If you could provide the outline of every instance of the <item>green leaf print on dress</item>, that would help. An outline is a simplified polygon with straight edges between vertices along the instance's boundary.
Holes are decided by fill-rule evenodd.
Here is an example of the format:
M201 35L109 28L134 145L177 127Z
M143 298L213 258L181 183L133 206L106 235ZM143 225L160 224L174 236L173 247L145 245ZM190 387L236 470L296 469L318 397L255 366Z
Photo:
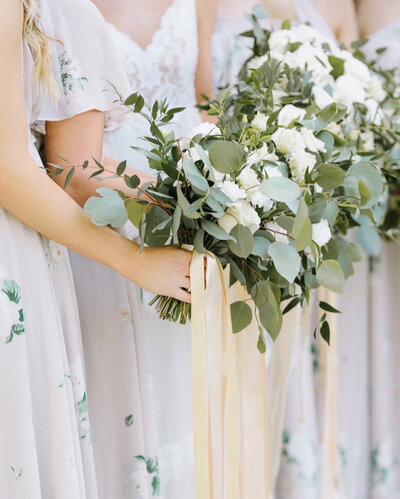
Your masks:
M58 57L64 94L66 98L67 104L72 104L80 92L84 90L85 85L88 81L88 79L82 75L82 71L80 67L66 51L59 53Z
M12 342L15 336L19 336L25 333L24 320L24 313L21 304L21 291L20 287L16 281L2 278L0 281L1 288L0 297L0 336L5 338L5 343L7 344Z
M158 458L153 459L151 458L147 459L142 455L138 455L134 457L139 461L145 464L147 473L151 479L152 497L156 497L160 496L161 490L161 484L159 475L159 471Z

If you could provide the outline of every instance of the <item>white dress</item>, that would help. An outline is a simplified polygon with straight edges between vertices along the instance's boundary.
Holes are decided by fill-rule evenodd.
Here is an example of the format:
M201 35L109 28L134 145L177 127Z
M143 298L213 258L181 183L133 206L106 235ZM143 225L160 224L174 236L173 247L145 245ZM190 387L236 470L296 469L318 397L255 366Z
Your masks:
M66 250L58 244L43 237L0 208L0 412L0 497L6 499L94 499L98 498L91 440L81 343L81 336L73 282ZM113 99L101 92L102 76L112 79L123 87L124 77L111 46L106 43L104 25L92 5L82 0L65 2L40 0L43 31L60 42L51 42L53 71L62 95L56 106L50 101L42 102L32 82L33 60L27 43L22 39L22 62L24 95L28 127L38 120L64 119L93 108L108 112L114 108ZM29 149L38 167L42 165L35 147L34 135L30 132ZM102 58L88 56L93 44L103 50ZM75 33L85 33L88 39L78 41Z
M92 418L92 434L101 444L94 454L100 482L100 497L105 499L162 497L166 499L193 498L193 475L191 371L191 325L185 326L160 320L153 309L147 305L151 296L109 270L74 253L71 257L79 304L89 393L96 408ZM174 0L161 19L161 24L148 46L144 49L128 36L109 26L131 84L132 91L139 91L150 104L156 99L167 99L171 106L187 107L186 111L176 116L174 128L177 134L181 135L200 122L200 115L194 107L196 103L194 82L198 51L195 0ZM142 117L131 114L126 125L105 136L104 155L120 160L128 160L129 165L144 172L154 174L149 168L145 157L131 149L132 145L144 146L139 137L149 134L147 123ZM122 230L133 239L137 237L137 231L129 224ZM125 423L127 416L131 424L128 429Z
M267 379L270 397L277 391L281 392L287 390L286 401L286 409L282 428L272 428L272 432L282 431L281 451L281 459L280 463L274 455L271 461L271 485L276 485L275 494L278 499L320 499L321 426L321 414L320 345L312 340L312 329L306 325L296 330L288 384L281 385L282 379L278 377L279 386L277 387L272 368L274 353L285 335L290 332L283 329L275 345L270 346L270 359L267 358L268 366ZM245 61L249 56L249 40L238 35L249 29L249 22L243 17L232 17L228 12L225 17L218 19L213 39L214 77L214 86L216 90L220 87L233 82ZM368 287L368 266L366 258L356 269L357 275L348 281L345 293L340 299L339 307L347 312L342 314L340 329L346 331L346 341L359 341L361 352L366 352L365 345L360 344L359 336L364 339L367 335L367 297L365 291ZM298 23L309 23L330 38L335 39L333 32L314 6L311 0L294 0L294 7ZM365 393L359 393L356 406L343 398L339 401L340 405L339 417L348 421L350 411L363 415L367 400ZM340 448L342 458L354 462L358 462L361 444L356 451L355 446L347 445L353 440L346 438L346 443ZM280 29L282 20L266 18L261 21L266 29ZM360 439L367 438L365 426L359 428L346 424ZM314 303L311 307L311 324L317 323L318 319L316 308ZM352 374L359 380L365 373L365 362L359 366L364 370ZM348 298L354 296L355 290L360 297L360 303L356 305ZM249 12L256 2L249 1L245 9ZM343 367L340 371L340 377L348 373ZM354 331L353 335L347 336L348 331ZM356 334L357 329L365 334ZM366 497L362 494L353 498ZM342 354L342 364L346 362Z

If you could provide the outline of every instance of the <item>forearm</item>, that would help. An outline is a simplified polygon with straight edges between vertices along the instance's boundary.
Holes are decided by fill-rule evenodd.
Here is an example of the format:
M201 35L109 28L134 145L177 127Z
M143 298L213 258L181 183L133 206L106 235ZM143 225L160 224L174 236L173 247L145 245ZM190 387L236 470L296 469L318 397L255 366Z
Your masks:
M122 273L124 263L129 259L132 263L132 255L134 248L139 253L138 247L108 227L97 227L69 195L64 192L40 169L33 162L28 153L17 168L13 165L0 165L1 170L0 181L0 203L2 207L22 222L44 235L84 255L110 267L117 271Z

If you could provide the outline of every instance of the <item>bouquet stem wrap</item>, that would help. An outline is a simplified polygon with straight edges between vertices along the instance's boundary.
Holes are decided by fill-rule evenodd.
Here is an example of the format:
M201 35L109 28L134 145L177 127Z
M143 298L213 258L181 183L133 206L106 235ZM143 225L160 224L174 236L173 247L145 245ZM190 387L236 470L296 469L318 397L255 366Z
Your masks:
M196 499L219 499L225 497L231 499L240 499L239 460L239 441L238 388L235 341L232 329L226 278L219 260L212 253L200 254L193 249L190 273L192 300L192 352L194 447L194 461L195 495ZM207 290L204 283L204 258L207 258Z

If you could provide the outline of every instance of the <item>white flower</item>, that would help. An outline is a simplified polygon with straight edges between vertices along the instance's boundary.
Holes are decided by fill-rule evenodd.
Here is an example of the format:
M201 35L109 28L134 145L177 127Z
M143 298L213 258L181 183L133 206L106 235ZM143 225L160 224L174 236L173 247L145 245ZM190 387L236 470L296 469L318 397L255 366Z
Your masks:
M328 92L319 86L315 85L312 90L312 93L316 103L319 108L322 109L327 106L334 102L334 100Z
M320 246L323 246L329 242L332 236L328 221L326 219L322 219L319 223L312 224L312 240Z
M258 69L268 60L268 54L258 57L255 57L248 62L247 66L249 70L253 70Z
M300 151L293 154L292 155L289 161L289 164L292 174L294 180L300 182L304 180L305 173L307 169L310 171L313 169L316 163L316 159L314 155L310 153L304 151Z
M293 40L295 35L293 30L278 30L271 33L269 40L269 49L283 53L285 52L288 44Z
M257 112L257 113L253 119L251 124L253 128L257 130L262 131L266 130L268 117L263 113Z
M354 57L349 52L345 50L346 51L342 51L340 57L345 60L344 67L345 74L353 77L364 83L368 83L371 78L371 74L367 66L362 62Z
M240 199L242 199L246 198L246 192L237 185L234 181L230 180L225 180L227 181L222 182L221 190L223 191L225 195L229 197L233 204L234 203Z
M255 164L261 161L269 160L270 161L278 161L278 157L274 154L268 152L268 148L267 144L264 143L262 147L251 153L248 157L247 161L247 165L250 166Z
M198 135L201 135L202 137L220 135L221 133L220 129L214 124L209 122L203 122L191 130L183 137L179 140L182 150L189 148L191 140Z
M378 102L379 102L383 101L386 97L386 91L384 90L383 85L381 79L374 75L373 75L369 81L366 90L368 95L370 96Z
M258 186L260 182L258 180L256 172L250 167L246 166L241 172L237 179L239 182L240 186L244 189L250 189L255 187Z
M264 228L272 234L277 242L288 244L289 240L287 236L287 231L279 226L276 222L271 221L264 223Z
M195 147L191 147L189 150L190 155L192 160L195 162L199 161L201 158L196 148Z
M342 135L342 129L339 124L338 124L334 122L329 122L326 127L326 130L330 132L335 135L340 136Z
M278 118L278 125L283 126L287 126L291 124L294 120L298 121L302 119L305 115L306 111L291 104L288 104L283 107L280 112Z
M230 207L228 209L225 215L218 220L218 224L227 232L229 233L235 225L239 223L249 228L252 233L256 232L260 226L261 220L256 211L248 202L243 200L239 200L239 201Z
M305 127L304 126L301 130L301 136L303 141L305 145L310 151L315 152L322 152L326 151L325 144L320 140L316 138L311 130Z
M368 111L367 115L369 120L374 124L378 126L382 124L383 117L382 115L382 111L378 102L373 99L367 99L363 104L367 106L368 110Z
M351 108L354 102L364 102L366 96L364 88L362 82L358 79L353 76L347 75L341 75L336 81L334 88L334 98L336 102L343 104Z
M358 140L359 134L360 136L360 132L357 128L356 130L351 130L349 136L350 140L354 141Z
M265 211L268 211L272 209L273 205L274 204L272 200L257 190L257 191L252 194L250 198L250 201L252 205L256 207L261 208Z
M278 128L278 129L271 137L277 148L281 152L285 154L290 154L297 151L304 150L305 144L300 133L297 130L293 129Z
M282 98L286 96L287 96L287 94L284 90L280 89L273 89L272 92L273 101L275 106L280 103Z
M267 173L268 178L281 177L283 176L281 172L278 167L271 166L267 165L265 165L263 169L263 171L266 175Z
M362 152L373 152L375 148L375 146L374 135L372 131L367 131L360 134L362 143L361 148Z

